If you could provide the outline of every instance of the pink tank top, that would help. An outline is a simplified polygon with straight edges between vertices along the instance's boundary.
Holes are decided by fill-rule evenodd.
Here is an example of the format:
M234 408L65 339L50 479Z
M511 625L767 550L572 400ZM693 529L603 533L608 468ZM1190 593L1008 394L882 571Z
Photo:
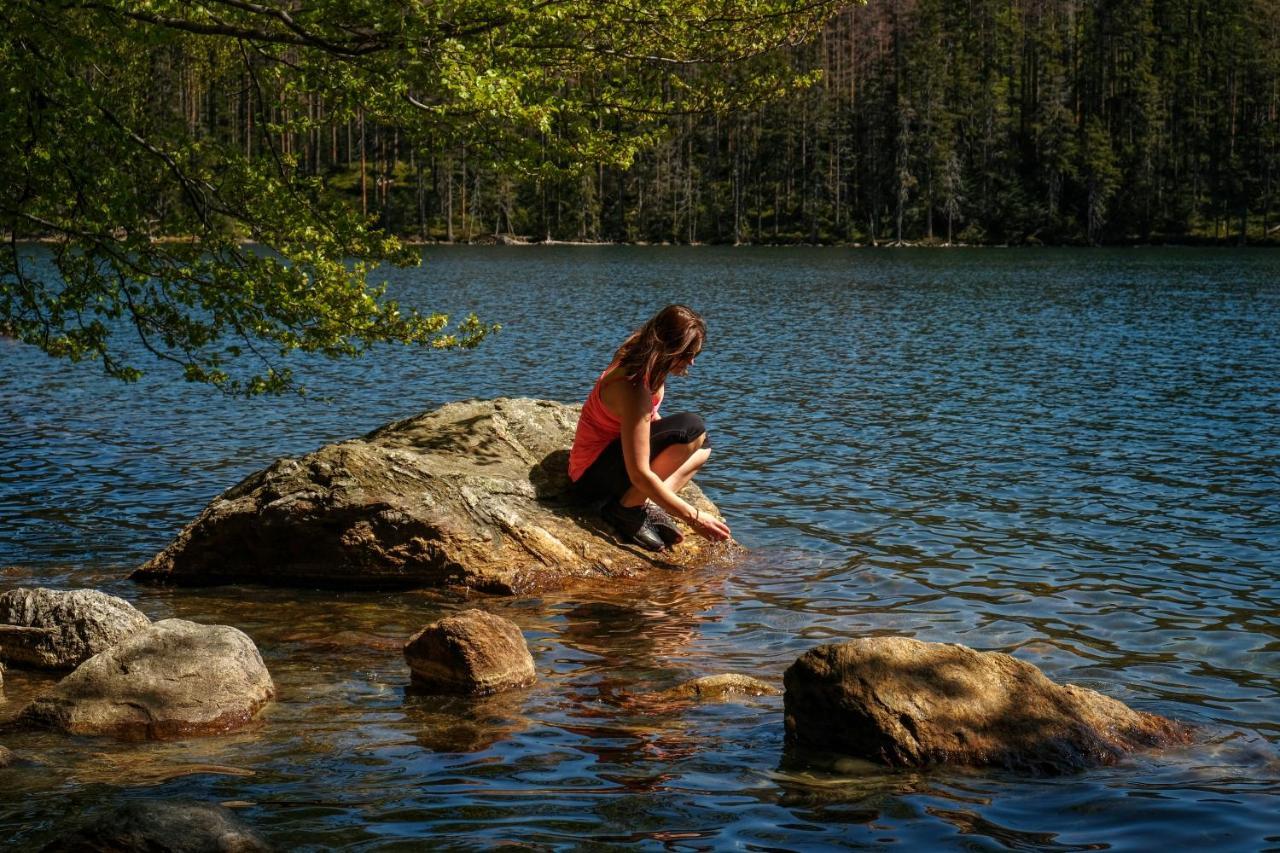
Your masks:
M570 479L576 482L611 442L620 436L621 426L619 419L610 412L604 404L601 395L604 378L618 366L612 363L598 378L583 406L570 452L569 469ZM660 389L652 398L651 417L657 418L664 390Z

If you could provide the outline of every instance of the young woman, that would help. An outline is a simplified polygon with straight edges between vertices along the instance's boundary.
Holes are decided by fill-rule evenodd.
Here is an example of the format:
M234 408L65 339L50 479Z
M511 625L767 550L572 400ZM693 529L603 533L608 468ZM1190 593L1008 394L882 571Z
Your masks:
M664 418L658 415L668 375L683 376L691 368L705 341L705 323L697 313L684 305L669 305L627 338L595 384L584 404L570 455L569 476L582 499L605 501L601 513L623 540L655 551L682 541L683 536L670 517L678 517L711 542L730 538L729 526L681 499L678 494L711 455L703 420L695 414L683 413Z

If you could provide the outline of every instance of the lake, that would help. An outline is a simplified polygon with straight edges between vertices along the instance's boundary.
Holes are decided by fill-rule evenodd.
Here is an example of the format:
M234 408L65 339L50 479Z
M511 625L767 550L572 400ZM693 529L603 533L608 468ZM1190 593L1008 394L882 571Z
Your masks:
M154 619L172 616L238 626L257 642L280 692L258 727L232 736L144 746L21 732L0 737L24 762L0 773L0 836L16 848L38 847L71 820L134 797L224 802L280 849L577 848L810 850L855 847L1071 850L1280 849L1280 252L1215 250L854 249L658 247L428 247L424 267L386 273L402 304L478 314L505 327L476 351L435 353L386 348L358 362L300 362L298 374L322 398L234 401L157 370L131 387L0 339L0 585L92 586L128 599ZM228 586L190 591L140 586L123 580L224 489L281 456L299 454L458 398L512 395L580 402L624 335L664 303L688 302L706 316L710 338L689 377L671 379L663 411L705 415L715 450L699 481L749 551L731 566L512 600L440 591L344 592ZM1013 653L1050 675L1196 726L1196 743L1073 776L1043 780L967 770L891 771L835 756L784 756L781 696L658 712L633 698L700 675L743 671L773 681L809 647L865 635L900 635ZM484 701L415 695L397 645L427 621L477 605L520 623L540 673L537 686ZM10 668L0 713L13 712L53 678Z

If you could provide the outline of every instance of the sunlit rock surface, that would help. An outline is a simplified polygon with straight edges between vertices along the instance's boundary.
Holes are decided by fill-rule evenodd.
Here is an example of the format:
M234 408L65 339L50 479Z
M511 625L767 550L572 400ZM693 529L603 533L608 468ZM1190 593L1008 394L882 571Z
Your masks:
M423 628L406 643L403 651L411 670L414 684L420 689L433 692L486 695L529 685L536 679L532 658L522 633L517 625L501 617L476 609L472 609L442 619Z
M255 645L249 637L234 627L202 625L179 619L167 619L155 624L89 660L24 709L19 719L27 724L78 735L111 735L125 739L172 738L219 734L242 728L275 694L274 685Z
M50 669L70 669L150 625L150 620L126 601L94 590L84 589L65 591L40 588L19 588L0 593L0 659L16 665Z
M52 841L43 850L64 853L100 853L104 851L165 851L169 853L258 853L271 849L262 838L246 826L228 809L208 803L136 799L112 807Z
M620 544L590 508L577 506L567 498L567 460L579 407L541 400L502 398L454 403L418 417L389 424L364 437L324 447L309 455L281 460L235 486L213 501L168 547L132 575L134 579L196 584L231 581L373 587L458 585L489 592L518 593L560 586L573 579L634 576L657 567L683 570L703 565L731 546L714 546L693 534L675 548L658 554ZM692 484L681 495L704 512L719 513Z
M1134 749L1188 742L1190 730L1174 721L1132 709L1095 691L1053 683L1035 666L998 652L981 653L962 646L883 636L820 646L801 656L785 673L785 725L787 745L839 752L895 766L915 767L945 764L998 767L1040 774L1056 774L1114 762Z

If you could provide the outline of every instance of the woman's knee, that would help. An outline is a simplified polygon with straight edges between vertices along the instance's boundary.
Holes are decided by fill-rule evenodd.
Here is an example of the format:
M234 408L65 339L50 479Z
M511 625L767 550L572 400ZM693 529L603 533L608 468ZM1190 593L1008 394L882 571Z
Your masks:
M696 448L706 446L706 426L702 417L694 413L682 412L666 418L661 418L658 422L659 427L662 432L671 435L675 443L686 444Z
M700 448L706 446L708 436L707 435L706 425L702 417L695 414L689 414L690 421L687 434L691 444L694 444L695 448Z

